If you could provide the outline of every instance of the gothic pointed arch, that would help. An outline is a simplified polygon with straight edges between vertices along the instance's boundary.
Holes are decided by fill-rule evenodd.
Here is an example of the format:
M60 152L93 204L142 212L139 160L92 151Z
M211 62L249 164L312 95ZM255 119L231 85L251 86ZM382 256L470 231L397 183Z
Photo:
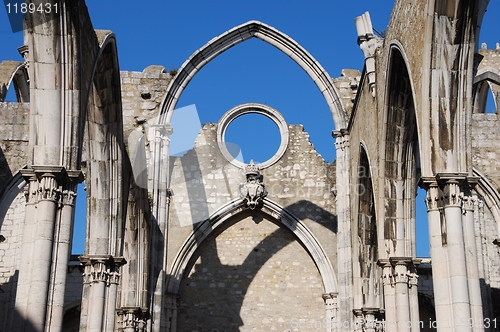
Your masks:
M384 189L385 205L383 229L383 235L387 253L408 257L415 257L415 199L417 188L417 179L420 175L418 134L415 110L414 93L406 59L400 47L394 43L389 54L388 79L386 95L385 124L384 132L385 137L384 148L385 163L383 174L385 179Z
M347 124L346 115L339 97L339 94L334 86L330 77L326 71L312 55L308 52L299 44L287 35L268 25L258 21L249 21L226 32L211 40L191 55L184 63L178 71L176 75L169 85L160 111L158 123L169 123L177 103L181 95L191 80L196 74L204 66L222 53L234 46L251 38L257 38L275 47L279 50L286 54L302 68L309 75L325 98L332 115L335 127L337 129L345 128Z
M116 256L121 256L123 232L123 223L127 205L128 179L124 164L125 157L122 124L120 78L117 55L115 35L109 31L100 42L91 80L92 84L90 88L86 115L85 134L83 139L82 158L86 174L88 224L87 229L86 254L97 255L106 254Z
M353 248L357 251L354 255L357 259L354 263L353 270L357 291L360 296L355 301L355 308L361 308L365 307L372 308L380 308L380 270L377 266L378 256L377 231L377 223L372 178L368 154L362 141L360 148L357 171L357 183L356 187L357 209L356 221Z
M4 101L11 84L15 84L14 85L16 96L18 102L30 102L29 93L29 86L28 71L25 63L14 61L5 60L0 63L0 102Z
M500 91L500 72L498 69L487 67L479 70L474 79L473 88L473 113L485 113L488 95L489 91L496 92ZM498 105L495 105L497 109L498 109ZM495 104L497 103L495 100Z
M199 225L187 238L173 261L172 267L166 281L167 287L167 292L171 294L178 294L180 283L189 262L196 250L207 237L221 227L230 218L246 210L244 200L239 198L232 201L226 204L213 213L210 217ZM306 250L316 265L320 274L323 284L325 294L330 294L337 293L337 283L336 276L331 263L318 241L312 233L301 221L286 210L274 202L268 199L263 199L263 206L261 211L277 221L281 226L286 228L293 232L297 239Z

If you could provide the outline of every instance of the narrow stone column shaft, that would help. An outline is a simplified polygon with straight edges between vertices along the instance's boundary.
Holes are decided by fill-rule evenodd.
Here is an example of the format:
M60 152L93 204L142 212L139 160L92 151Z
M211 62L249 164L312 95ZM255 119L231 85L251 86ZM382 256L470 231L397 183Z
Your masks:
M338 320L341 324L348 326L348 330L351 329L354 323L353 306L353 295L352 290L353 286L351 229L350 206L349 177L348 166L350 162L350 155L349 136L341 131L336 131L332 134L336 139L335 143L336 149L336 180L337 219L338 223L337 242L338 270L339 315ZM342 326L342 331L346 330Z
M452 332L451 324L452 320L450 307L451 301L449 290L449 283L448 260L446 249L443 245L443 236L441 219L440 202L441 192L436 182L432 181L427 191L426 201L428 216L428 226L430 246L430 253L432 261L432 272L437 328L438 332Z
M89 277L92 278L90 291L89 304L88 326L86 331L91 332L102 332L104 329L103 323L105 302L106 282L106 264L102 261L97 261L86 267L88 270Z
M71 244L73 231L74 209L76 193L76 184L71 184L71 188L63 191L62 196L62 204L56 225L54 251L57 255L54 258L54 266L51 278L50 291L50 297L47 318L47 327L49 331L54 332L62 331L62 327L64 312L64 300L65 294L68 264L71 252Z
M394 278L392 265L388 259L380 259L378 263L383 269L382 275L383 279L384 297L385 321L386 331L394 331L397 325L396 300L395 295Z
M463 198L463 209L462 218L464 230L464 237L467 268L468 285L470 304L472 328L473 332L484 332L484 327L481 292L479 278L478 260L476 243L474 221L474 214L475 206L477 203L477 197L468 196Z
M38 180L34 175L28 180L29 184L26 194L27 201L26 206L24 232L21 247L21 255L22 259L19 268L20 272L18 281L18 285L29 285L31 278L31 263L33 259L33 247L36 236L36 217L37 211L35 198L38 190ZM18 287L16 294L15 309L20 318L14 319L12 329L14 331L23 331L25 322L27 318L28 296L31 287Z
M448 256L448 268L450 272L450 281L449 285L451 292L451 299L453 314L453 326L455 332L471 332L470 321L469 293L468 289L467 270L464 246L464 238L462 222L462 215L460 195L460 186L456 180L448 180L444 189L444 214L446 222L446 233Z

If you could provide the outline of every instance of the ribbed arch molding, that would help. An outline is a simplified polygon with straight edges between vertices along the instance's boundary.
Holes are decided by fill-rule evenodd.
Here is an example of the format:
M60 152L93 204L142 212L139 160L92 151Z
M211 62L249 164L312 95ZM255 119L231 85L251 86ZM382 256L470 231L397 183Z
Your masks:
M264 199L261 211L277 221L278 224L292 231L311 257L317 267L322 279L324 288L324 293L337 293L337 279L332 265L320 243L309 229L297 218L276 203L266 198ZM244 201L241 199L235 199L220 208L194 230L185 241L175 258L170 272L167 278L167 292L174 294L179 292L180 283L185 272L190 259L206 238L213 232L234 216L246 210Z
M301 67L309 75L325 98L332 115L336 130L346 128L347 122L345 113L337 91L332 82L331 78L325 70L314 57L295 41L285 34L270 26L258 21L249 21L226 32L211 40L201 48L194 52L184 63L178 71L176 75L169 85L163 101L159 116L158 123L162 124L170 122L173 112L180 97L186 87L200 69L219 55L234 46L251 38L257 38L275 47L287 55Z

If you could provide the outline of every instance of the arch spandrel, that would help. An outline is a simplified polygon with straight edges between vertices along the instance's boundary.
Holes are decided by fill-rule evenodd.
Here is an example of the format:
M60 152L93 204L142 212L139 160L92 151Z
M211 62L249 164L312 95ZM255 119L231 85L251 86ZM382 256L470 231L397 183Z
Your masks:
M338 130L347 127L347 121L344 109L339 97L339 93L334 86L330 77L326 71L315 58L294 40L285 34L270 26L258 21L250 21L228 31L212 39L201 48L194 52L183 64L167 89L162 105L157 123L169 123L173 114L173 112L181 95L191 80L202 67L227 50L234 46L251 38L257 38L275 47L287 55L303 69L311 78L323 95L326 101L332 115L335 127Z

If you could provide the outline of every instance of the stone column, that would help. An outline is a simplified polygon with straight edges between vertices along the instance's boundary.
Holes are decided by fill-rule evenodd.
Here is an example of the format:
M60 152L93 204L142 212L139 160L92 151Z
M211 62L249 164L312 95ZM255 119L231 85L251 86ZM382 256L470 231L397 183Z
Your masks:
M56 255L53 260L53 267L51 275L49 302L46 326L52 331L62 331L62 326L64 314L64 302L68 263L70 259L71 251L71 244L73 233L73 225L75 209L76 190L78 183L84 179L81 171L68 171L68 179L65 184L61 194L59 214L56 223L54 246L54 252Z
M23 260L20 269L19 284L15 307L20 316L14 325L14 331L60 331L62 326L65 284L70 247L74 206L74 191L70 190L77 184L68 175L64 168L59 166L33 166L29 169L22 170L23 176L30 182L27 197L26 222L22 248ZM68 191L68 183L72 183ZM69 191L73 194L67 195Z
M452 324L454 332L468 332L472 331L470 324L471 316L469 302L470 304L467 275L467 266L464 247L464 234L462 222L461 194L460 181L465 180L455 175L440 174L437 178L444 183L443 194L443 205L446 227L446 242L448 254L449 285L448 286L451 292L452 315L453 319Z
M361 309L354 309L353 311L355 318L355 322L353 327L353 331L356 332L363 332L364 324L364 318L363 313Z
M391 263L389 259L380 259L377 264L382 267L382 277L384 293L384 299L385 319L386 331L395 331L397 324L396 302L395 293L395 280L393 272L393 268Z
M141 308L136 307L132 307L128 308L125 307L120 309L118 313L119 319L119 325L118 331L129 332L144 332L146 327L146 323L143 317Z
M26 198L25 221L21 248L21 258L19 269L20 272L18 281L18 285L25 285L25 287L17 287L15 305L15 309L20 318L13 319L14 323L12 327L13 331L23 331L24 326L24 322L27 318L28 295L30 290L29 283L31 279L31 265L33 248L36 237L36 217L37 211L36 206L37 200L38 186L39 184L36 176L33 172L32 174L25 174L25 178L28 183L25 194Z
M167 321L166 326L166 331L169 332L176 332L177 330L177 301L179 297L179 294L170 293L166 293L165 296L165 300L164 300L166 311L165 320Z
M352 291L353 287L351 227L350 208L350 176L349 171L350 157L349 134L344 130L340 130L332 133L335 138L336 156L336 198L337 204L336 208L338 225L337 240L338 274L339 315L338 319L343 327L344 322L350 328L354 325L353 304L353 295ZM347 329L342 328L343 331Z
M323 294L322 298L323 298L325 305L325 310L326 310L325 314L326 330L327 332L334 331L339 331L346 328L340 326L342 322L338 322L337 318L338 316L338 312L337 293L326 293L328 294Z
M374 308L363 308L364 318L365 322L365 326L364 331L367 332L376 332L377 322L376 317L379 311L378 309Z
M475 206L477 206L477 196L464 196L462 199L462 220L464 227L464 237L467 268L467 276L472 324L472 331L477 332L484 332L484 327L481 291L480 286L477 250L474 221L474 214Z
M108 274L106 307L105 310L105 322L103 331L114 332L115 330L116 309L117 305L117 297L118 287L120 279L120 275L119 271L120 265L115 264L111 264Z
M413 260L413 265L412 270L409 274L409 300L410 310L411 330L413 332L420 332L420 318L419 311L418 288L418 275L416 271L417 266L420 265L421 260Z
M80 261L84 264L84 287L82 305L82 318L80 322L80 331L95 332L110 331L114 331L114 327L116 307L116 300L117 286L119 282L119 267L125 263L124 258L114 258L108 255L87 255L80 257ZM105 317L109 318L107 321Z
M381 323L378 319L381 313L380 309L378 308L363 307L362 309L358 309L352 310L356 318L356 322L355 326L351 330L355 331L364 332L382 332Z
M442 215L441 206L442 200L441 191L435 179L424 179L424 185L427 191L426 202L428 217L428 227L430 243L430 254L432 261L432 271L437 329L440 332L452 331L451 324L452 320L451 301L451 297L449 291L449 280L448 257L445 245L444 247L445 235L443 231L444 218Z
M412 263L412 257L392 257L390 260L394 267L395 298L396 312L396 321L397 331L404 332L410 332L411 330L410 310L409 301L409 292L408 288L409 282L409 267Z
M148 188L152 195L152 220L157 223L157 227L151 227L152 234L151 235L151 265L150 270L152 275L158 275L158 281L154 278L150 278L151 282L149 287L151 296L151 330L157 332L166 327L167 323L163 314L165 302L163 298L165 291L164 279L167 269L167 259L168 219L168 215L171 192L168 187L169 185L169 148L170 140L169 136L173 133L171 126L163 124L151 125L148 130L148 139L150 143L151 161L149 171Z

